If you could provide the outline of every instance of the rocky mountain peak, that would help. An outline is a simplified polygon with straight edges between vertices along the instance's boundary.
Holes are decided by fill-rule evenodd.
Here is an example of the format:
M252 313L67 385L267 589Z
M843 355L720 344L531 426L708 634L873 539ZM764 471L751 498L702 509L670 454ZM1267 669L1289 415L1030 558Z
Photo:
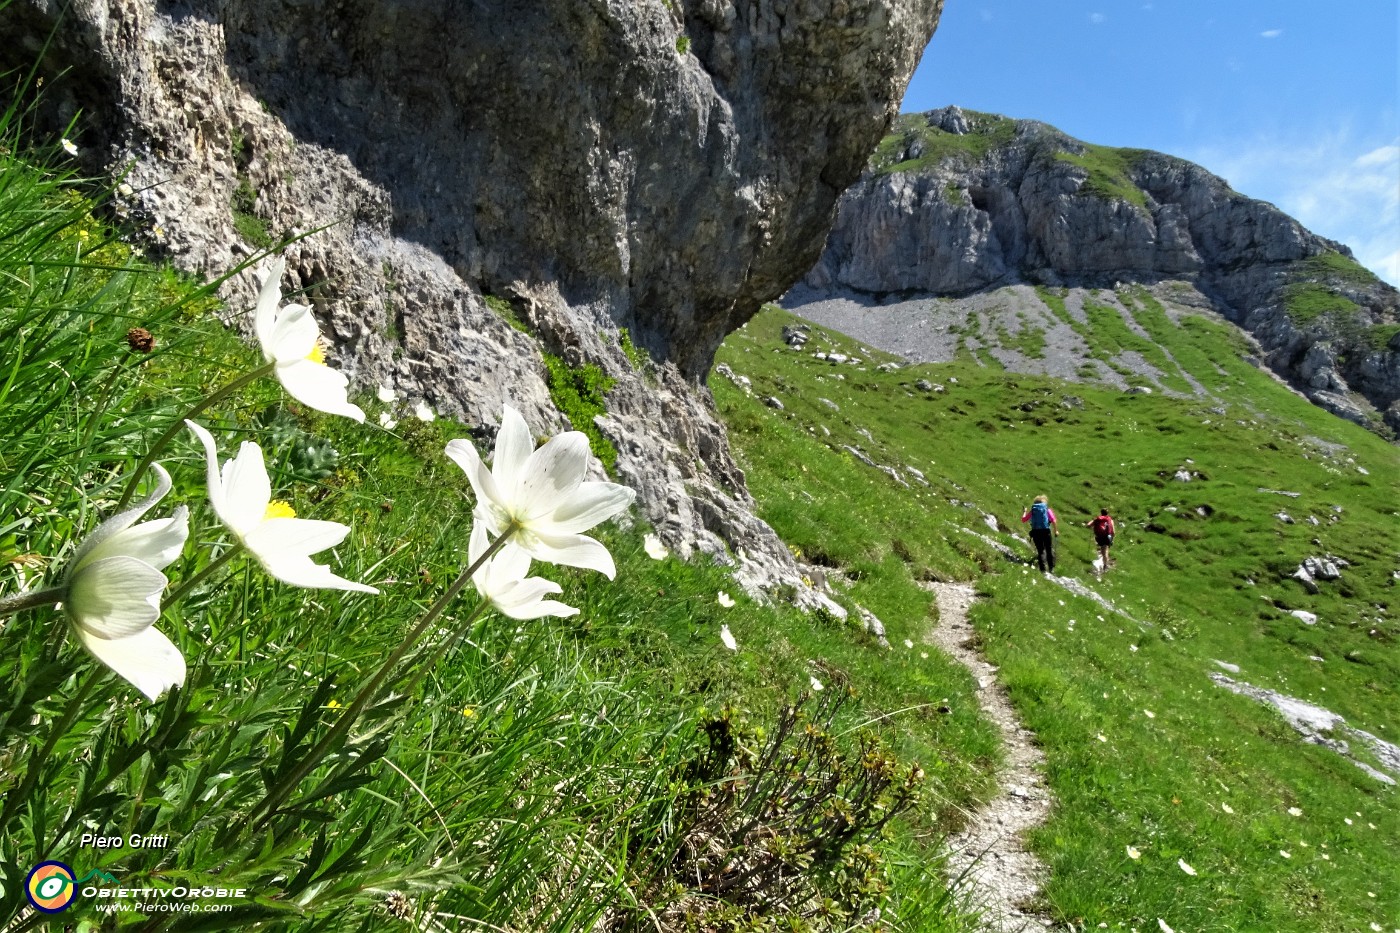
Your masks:
M917 294L955 296L1021 283L1089 287L1179 279L1192 283L1221 313L1259 339L1267 364L1325 408L1372 427L1383 417L1392 430L1400 429L1400 361L1392 344L1400 295L1356 262L1347 247L1312 233L1271 204L1246 197L1197 164L1154 151L1106 147L1074 139L1045 123L949 108L899 117L872 157L864 175L841 199L837 219L820 259L802 282L809 296L845 292L873 297Z

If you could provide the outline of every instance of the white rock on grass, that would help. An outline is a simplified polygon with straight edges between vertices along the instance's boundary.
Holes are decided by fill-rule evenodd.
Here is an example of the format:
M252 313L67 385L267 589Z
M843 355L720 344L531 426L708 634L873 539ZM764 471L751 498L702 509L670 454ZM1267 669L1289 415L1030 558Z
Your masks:
M1288 613L1308 625L1315 625L1319 618L1313 613L1303 610L1293 610Z

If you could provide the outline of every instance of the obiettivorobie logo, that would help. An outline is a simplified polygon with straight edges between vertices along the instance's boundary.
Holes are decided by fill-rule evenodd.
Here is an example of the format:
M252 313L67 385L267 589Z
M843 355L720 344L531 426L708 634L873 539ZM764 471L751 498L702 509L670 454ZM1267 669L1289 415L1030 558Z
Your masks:
M58 913L68 908L75 898L79 886L95 878L104 882L117 883L116 877L102 870L94 869L81 878L76 878L73 869L63 862L50 860L39 863L31 870L26 879L25 892L29 903L37 910L46 913Z
M233 910L233 901L248 898L248 888L226 887L220 885L159 887L122 887L115 876L101 869L95 869L79 877L69 865L54 859L37 864L26 877L25 891L28 902L39 912L57 914L67 909L80 897L100 913L219 913Z

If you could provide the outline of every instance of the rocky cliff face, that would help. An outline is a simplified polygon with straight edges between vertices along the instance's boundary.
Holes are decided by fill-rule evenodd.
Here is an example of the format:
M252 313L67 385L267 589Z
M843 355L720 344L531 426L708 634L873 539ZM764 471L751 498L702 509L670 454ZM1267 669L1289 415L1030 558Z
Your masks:
M790 575L792 558L758 520L702 382L719 342L815 261L837 197L855 179L889 122L941 9L941 0L609 0L541 3L344 0L331 5L261 0L99 0L67 8L47 0L17 0L0 10L1 65L29 66L50 34L41 114L53 129L78 116L76 141L94 169L123 170L134 192L120 208L151 231L155 245L185 268L218 275L283 236L317 231L288 248L289 288L305 288L338 348L338 363L362 388L384 383L471 424L491 423L509 397L540 432L564 426L549 397L541 349L575 366L596 365L617 381L600 427L618 448L617 470L672 547L718 554L734 549L753 582ZM651 358L640 370L620 348L620 327ZM499 312L507 302L529 334L513 329ZM246 284L233 284L235 307L250 297Z
M865 175L844 196L822 258L803 280L811 294L845 289L877 296L899 293L963 295L993 286L1030 282L1054 285L1093 285L1184 278L1210 297L1219 311L1254 335L1266 353L1267 363L1325 408L1364 424L1374 424L1380 412L1393 430L1400 430L1400 338L1396 333L1398 293L1355 263L1347 247L1314 235L1270 204L1245 197L1197 165L1159 153L1092 146L1073 139L1044 124L949 109L902 117L882 143Z

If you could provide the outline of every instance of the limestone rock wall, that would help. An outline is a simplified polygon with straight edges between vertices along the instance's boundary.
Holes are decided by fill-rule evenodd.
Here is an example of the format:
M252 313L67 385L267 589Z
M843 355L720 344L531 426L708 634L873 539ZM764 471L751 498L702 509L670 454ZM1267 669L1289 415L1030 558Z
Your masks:
M1216 309L1259 339L1269 365L1325 408L1367 425L1381 412L1392 429L1400 432L1400 347L1372 345L1367 329L1396 322L1400 299L1395 289L1364 273L1359 277L1308 262L1332 253L1350 258L1347 247L1315 235L1271 204L1245 197L1200 166L1156 152L1092 147L1043 124L947 109L902 117L896 132L885 139L869 171L841 198L839 214L820 259L803 280L809 296L848 290L878 296L900 293L960 295L1019 282L1108 286L1117 281L1189 280L1215 301ZM1314 285L1336 296L1345 313L1299 324L1287 311L1289 292L1301 285Z
M619 448L618 471L670 545L682 552L736 553L751 583L792 576L791 558L771 530L758 522L703 383L718 343L815 262L836 201L886 129L941 9L941 0L574 0L522 4L497 0L334 0L84 0L65 9L54 0L16 0L0 10L0 66L28 66L49 36L40 124L54 130L76 116L75 140L93 170L125 171L134 192L119 209L150 231L154 247L188 269L219 275L257 252L255 241L309 233L288 249L289 289L304 288L336 346L337 362L361 388L384 384L471 424L491 424L509 398L541 433L564 427L547 393L542 348L575 365L596 364L618 380L601 426ZM623 327L652 360L640 372L617 347ZM530 334L513 329L485 297L506 300ZM228 286L235 308L252 297L246 275Z

